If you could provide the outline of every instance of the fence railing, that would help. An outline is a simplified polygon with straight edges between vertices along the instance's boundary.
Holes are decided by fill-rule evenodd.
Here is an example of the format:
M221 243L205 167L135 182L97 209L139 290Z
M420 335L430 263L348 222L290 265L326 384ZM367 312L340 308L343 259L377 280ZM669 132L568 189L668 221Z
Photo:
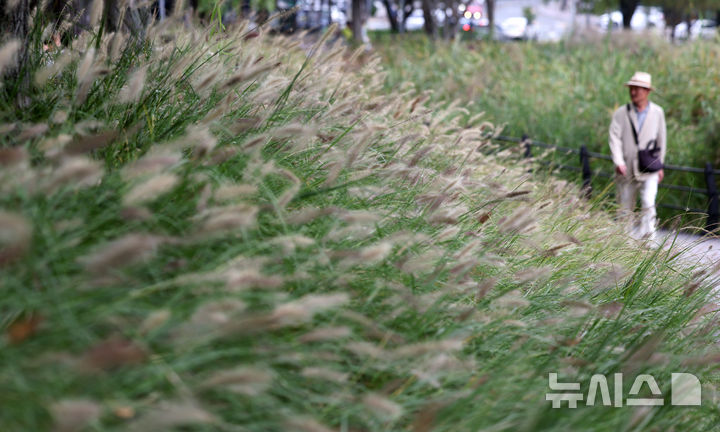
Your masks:
M689 208L661 202L655 204L659 207L686 212L703 213L707 215L705 228L710 234L720 227L720 203L715 178L716 174L720 175L720 170L714 170L712 164L708 162L704 168L689 167L674 165L665 165L664 170L700 174L704 175L705 185L704 189L664 183L659 183L659 188L684 192L692 194L699 194L707 196L707 209ZM605 178L614 178L614 168L610 173L599 171L594 173L591 167L591 160L595 159L612 164L612 158L608 155L590 151L583 145L578 148L574 148L555 145L533 140L526 135L521 138L502 136L493 137L494 141L520 144L524 146L524 156L530 159L533 155L533 147L556 150L561 152L579 155L579 166L560 164L553 164L556 168L578 172L582 174L583 189L588 198L592 193L592 181L593 175Z

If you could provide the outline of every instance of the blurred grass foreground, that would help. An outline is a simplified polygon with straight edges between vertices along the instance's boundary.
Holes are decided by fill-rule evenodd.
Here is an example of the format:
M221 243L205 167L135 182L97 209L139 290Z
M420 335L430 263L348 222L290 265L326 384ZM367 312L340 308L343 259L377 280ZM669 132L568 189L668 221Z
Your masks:
M385 91L387 72L378 59L320 39L312 46L244 26L220 31L204 30L171 19L148 28L143 39L89 30L59 50L43 52L40 31L27 47L28 61L20 74L6 76L2 84L0 138L0 282L2 337L0 355L0 431L356 431L711 430L718 422L716 365L718 357L715 308L709 297L715 278L707 271L688 269L673 252L646 250L628 242L608 214L595 210L574 185L543 175L534 175L508 151L492 153L495 126L453 104L441 107L407 84ZM617 408L579 403L577 408L553 409L546 397L551 372L563 382L580 382L585 395L591 375L624 374L624 382L612 392L627 397L636 375L654 375L665 399L663 406ZM670 373L692 373L702 382L702 406L671 406ZM8 40L1 48L4 69L10 70L20 43Z

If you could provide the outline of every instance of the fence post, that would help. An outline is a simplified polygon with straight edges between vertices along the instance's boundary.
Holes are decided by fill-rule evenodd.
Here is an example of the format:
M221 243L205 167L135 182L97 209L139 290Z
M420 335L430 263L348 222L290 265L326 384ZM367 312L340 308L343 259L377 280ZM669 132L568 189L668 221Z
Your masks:
M522 142L525 148L524 158L531 158L532 156L531 141L530 143L529 137L527 134L523 134L522 137Z
M590 157L586 146L582 145L580 149L580 160L582 167L582 174L583 184L582 189L586 197L586 198L590 198L592 193L592 187L591 182L592 172L590 166Z
M707 189L708 201L708 214L706 224L706 229L710 234L717 229L720 215L718 197L718 193L715 181L712 164L708 162L705 167L705 177Z

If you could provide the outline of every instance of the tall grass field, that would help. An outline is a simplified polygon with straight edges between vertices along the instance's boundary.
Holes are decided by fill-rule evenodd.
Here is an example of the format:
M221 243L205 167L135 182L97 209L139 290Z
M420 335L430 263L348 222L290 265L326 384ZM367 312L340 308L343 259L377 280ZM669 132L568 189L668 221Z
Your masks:
M667 164L704 168L709 161L717 170L720 166L720 125L717 113L720 96L716 71L720 66L720 47L715 40L673 45L652 35L630 34L584 35L555 44L466 42L433 42L419 35L404 35L391 43L388 34L375 34L376 45L388 70L387 89L413 82L418 93L427 92L431 99L447 106L453 102L473 115L484 111L488 119L503 128L503 134L519 137L525 134L535 140L565 147L578 148L583 144L591 151L609 154L607 139L610 120L614 109L629 102L628 90L623 85L638 69L652 74L654 90L649 99L665 108L668 136ZM660 189L659 201L674 206L702 209L707 208L707 195ZM704 190L706 185L702 174L667 171L665 183L688 186ZM554 154L553 159L560 163L580 166L577 155ZM592 160L592 170L612 175L611 162ZM702 226L703 221L695 215L682 217L684 225ZM667 222L679 212L660 209L660 216ZM597 177L594 187L600 191L609 185L607 180Z
M429 100L410 80L387 89L397 70L377 57L329 41L330 34L314 40L269 35L264 28L202 29L171 19L150 27L142 38L88 31L60 49L43 52L40 30L27 47L31 59L18 76L3 78L0 100L0 431L626 431L713 430L718 423L717 320L710 288L717 283L712 272L687 265L674 249L649 249L630 242L599 201L586 201L577 186L534 169L517 158L518 148L501 149L490 138L499 132L499 113L473 114L458 89L438 88ZM577 408L551 408L550 373L563 382L579 382L585 396L592 375L607 376L621 408L580 402ZM703 385L700 406L673 406L671 399L671 373L693 373ZM641 374L653 375L662 393L663 406L627 406L634 380ZM3 69L11 71L19 42L6 40L0 49ZM487 63L501 61L479 51L468 54ZM526 130L529 123L510 123L504 129ZM459 59L445 71L471 64ZM614 374L623 374L623 384L614 386ZM646 384L637 396L652 396Z

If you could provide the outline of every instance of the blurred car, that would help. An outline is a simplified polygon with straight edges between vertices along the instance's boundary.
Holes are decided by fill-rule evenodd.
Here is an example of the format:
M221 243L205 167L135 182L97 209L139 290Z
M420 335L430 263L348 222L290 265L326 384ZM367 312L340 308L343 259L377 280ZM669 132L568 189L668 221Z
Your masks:
M657 7L641 7L636 10L631 19L631 29L640 30L651 28L665 28L664 15L661 8ZM611 12L600 15L597 22L600 30L613 30L622 28L623 24L623 17L621 12L616 10Z
M538 36L538 32L534 25L530 24L526 17L511 17L502 21L499 28L501 29L503 38L510 40L537 40Z
M692 23L688 32L688 26L686 22L683 22L675 26L675 38L683 40L692 39L714 39L717 35L717 25L716 21L707 19L699 19L692 22Z
M414 31L422 29L424 26L425 21L424 16L422 9L416 9L412 11L405 21L405 31Z

